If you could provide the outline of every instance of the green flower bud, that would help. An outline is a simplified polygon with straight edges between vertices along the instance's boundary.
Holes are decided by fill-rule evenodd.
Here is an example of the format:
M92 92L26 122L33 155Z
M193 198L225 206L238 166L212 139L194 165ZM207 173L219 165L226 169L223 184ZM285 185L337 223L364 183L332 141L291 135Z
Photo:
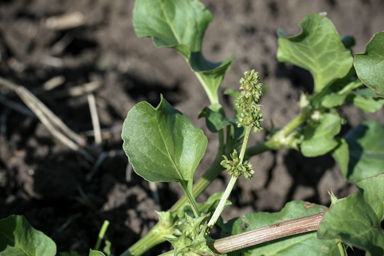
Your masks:
M259 100L262 94L262 85L259 81L259 77L258 73L253 70L244 72L244 77L240 79L240 91L241 89L240 95L235 102L236 107L242 109L242 113L238 117L237 127L248 126L252 126L255 132L262 130L261 123L263 121L261 112L259 113L261 109L261 105L256 104Z
M226 156L223 156L224 160L222 162L221 160L221 165L226 169L231 176L240 177L243 173L245 177L247 179L252 179L253 174L255 173L253 169L253 164L247 161L246 161L241 164L240 165L240 160L238 154L236 150L233 150L235 151L229 155L232 159L232 161L227 158Z

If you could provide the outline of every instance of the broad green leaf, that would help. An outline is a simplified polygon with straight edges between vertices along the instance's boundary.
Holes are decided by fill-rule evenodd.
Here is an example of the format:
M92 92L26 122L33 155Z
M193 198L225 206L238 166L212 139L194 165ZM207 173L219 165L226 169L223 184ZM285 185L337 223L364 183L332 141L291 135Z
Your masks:
M95 250L90 249L89 256L104 256L106 255L101 252L96 250Z
M348 182L354 183L366 178L368 178L380 174L384 172L384 128L380 123L372 121L366 121L349 131L344 137L349 147L349 157L350 159L348 167L348 173L345 175Z
M326 255L330 256L335 255L339 255L335 241L326 240L324 241L317 239L316 232L303 233L305 234L296 235L268 242L228 254L228 256L233 255L233 256L238 255L251 256L258 256L262 255L267 256L278 255L291 256L304 255L308 256L321 255ZM316 214L327 210L327 207L313 204L301 201L290 201L280 212L272 213L264 212L254 213L250 213L240 218L236 218L231 220L223 226L222 236L227 236L234 235L280 222Z
M354 65L358 76L365 85L375 90L376 94L381 97L384 97L384 78L383 74L384 70L384 31L374 35L368 43L365 49L365 53L355 54L354 59Z
M175 50L184 56L206 91L209 98L212 104L219 103L217 92L226 72L229 71L231 62L235 56L231 56L223 62L215 63L206 60L202 54L201 49L202 41L206 28L213 18L209 10L197 0L137 0L133 12L133 22L135 31L138 37L151 37L154 43L158 47L167 47Z
M7 218L0 220L0 255L13 256L20 256L24 255L33 256L54 256L56 253L56 245L50 238L40 231L37 230L32 227L25 218L24 216L18 215L12 215Z
M345 48L332 22L326 17L316 14L310 14L299 24L302 30L300 34L288 38L282 30L278 30L279 38L278 40L279 46L277 57L280 62L289 62L307 70L310 71L314 79L315 86L314 91L316 93L320 91L333 80L337 78L341 78L345 76L351 68L353 60L350 51Z
M321 122L309 122L304 129L303 133L304 139L300 146L302 154L307 157L314 157L318 156L323 155L328 152L335 148L339 144L333 137L340 132L341 126L341 121L339 116L335 114L323 114Z
M166 182L177 181L182 187L186 193L190 192L192 196L193 175L196 168L204 154L207 144L207 139L202 130L195 127L182 113L175 109L161 96L161 100L157 108L153 108L148 102L141 102L135 105L129 112L124 122L122 132L123 148L129 159L136 173L148 181L157 182Z
M320 239L340 239L347 244L358 247L367 251L367 255L384 255L384 231L381 226L381 223L384 219L384 174L378 176L363 180L357 183L358 192L345 199L340 200L330 208L328 212L325 214L318 231L318 235Z
M347 177L348 172L349 156L349 148L347 142L342 138L335 138L336 140L339 144L332 152L332 156L339 165L340 167L340 169L344 177Z
M373 113L382 108L382 107L384 103L384 99L380 98L379 99L371 88L364 88L353 92L348 95L347 100L351 102L356 106L361 109L366 113Z

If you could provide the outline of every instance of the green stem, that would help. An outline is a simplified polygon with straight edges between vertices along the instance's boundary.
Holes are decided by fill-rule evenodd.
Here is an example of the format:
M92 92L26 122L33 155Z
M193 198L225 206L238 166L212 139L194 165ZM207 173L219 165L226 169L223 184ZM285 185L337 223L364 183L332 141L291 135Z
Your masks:
M209 230L215 225L223 210L231 192L238 178L238 176L233 175L230 180L224 192L216 209L215 210L213 215L210 220L208 224L208 230ZM243 161L250 134L252 127L247 125L245 135L243 142L240 154L240 160L239 165L241 165Z
M99 250L101 242L105 235L107 229L109 225L109 221L107 220L105 220L100 230L97 241L95 246L95 250Z
M199 217L200 215L200 213L198 209L194 195L191 194L189 189L185 189L184 191L190 204L191 204L193 212L195 216L195 218Z
M211 166L198 181L194 184L193 189L193 193L195 198L197 198L212 182L218 175L222 172L223 168L220 164L221 158L224 153L224 145L223 147L220 143L219 147L219 151L214 162ZM175 203L169 211L174 212L174 211L178 211L184 204L188 202L187 197L183 196ZM219 132L219 141L221 141L222 131L221 129Z
M241 165L244 159L244 157L246 150L250 134L252 127L253 126L247 126L246 128L245 135L242 146L239 158L240 158L239 166L240 165Z
M224 209L225 205L234 186L238 178L239 177L233 176L232 176L223 194L217 207L208 224L208 230L210 230L216 223L221 214Z
M151 231L150 232L134 244L123 254L120 256L128 256L133 255L137 256L141 255L148 250L154 246L161 243L167 241L164 237L159 234L155 234ZM219 152L214 163L211 166L198 181L194 184L193 191L195 197L198 197L212 182L218 175L222 172L223 168L220 164L220 159L223 153ZM182 206L188 202L187 197L183 196L175 203L169 211L174 212L179 210ZM262 153L270 149L264 143L253 147L253 154L249 154L250 156ZM131 254L125 254L129 252L134 252ZM157 223L154 228L158 226Z
M273 224L268 226L256 229L246 232L213 241L207 243L208 247L217 255L225 254L231 252L281 238L290 236L314 231L317 231L323 217L324 213L319 213L314 215L304 217ZM168 252L160 255L162 256L173 255L173 250Z
M204 77L198 72L194 72L199 81L203 87L211 103L211 105L215 104L219 104L218 94L217 92L213 94L211 92L209 89L209 87L204 79Z
M162 232L162 229L160 223L157 223L149 232L132 246L122 254L119 256L137 256L141 255L153 247L165 241L164 235L165 236L164 232Z
M252 147L248 148L246 152L248 156L252 156L268 150L275 150L280 149L287 148L287 144L286 137L305 122L309 117L311 113L311 108L308 107L304 109L294 118L286 125L273 135L269 140L262 144L256 145Z
M275 134L278 137L284 137L288 135L296 129L301 125L308 119L312 112L310 107L308 107L303 109L302 108L301 112L286 125Z
M341 256L347 256L347 253L345 248L341 240L337 240L337 245Z

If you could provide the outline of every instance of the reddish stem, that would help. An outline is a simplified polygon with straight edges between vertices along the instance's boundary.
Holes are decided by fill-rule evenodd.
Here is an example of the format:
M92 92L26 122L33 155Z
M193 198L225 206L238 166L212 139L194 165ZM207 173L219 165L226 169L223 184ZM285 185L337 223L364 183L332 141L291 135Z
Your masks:
M324 212L318 214L309 216L287 221L260 228L253 230L228 237L216 240L207 244L213 252L219 254L223 254L266 242L293 235L298 234L304 233L317 230L323 217Z

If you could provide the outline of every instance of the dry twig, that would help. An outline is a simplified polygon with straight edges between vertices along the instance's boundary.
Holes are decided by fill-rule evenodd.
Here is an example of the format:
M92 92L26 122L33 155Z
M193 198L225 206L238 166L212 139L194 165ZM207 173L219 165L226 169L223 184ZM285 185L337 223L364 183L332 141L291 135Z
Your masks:
M70 148L75 151L81 153L88 161L94 162L95 160L91 153L92 151L87 144L83 137L78 135L67 126L50 110L35 96L28 90L25 87L14 84L11 82L0 77L0 84L16 92L23 101L36 115L45 126L51 133L55 137Z

